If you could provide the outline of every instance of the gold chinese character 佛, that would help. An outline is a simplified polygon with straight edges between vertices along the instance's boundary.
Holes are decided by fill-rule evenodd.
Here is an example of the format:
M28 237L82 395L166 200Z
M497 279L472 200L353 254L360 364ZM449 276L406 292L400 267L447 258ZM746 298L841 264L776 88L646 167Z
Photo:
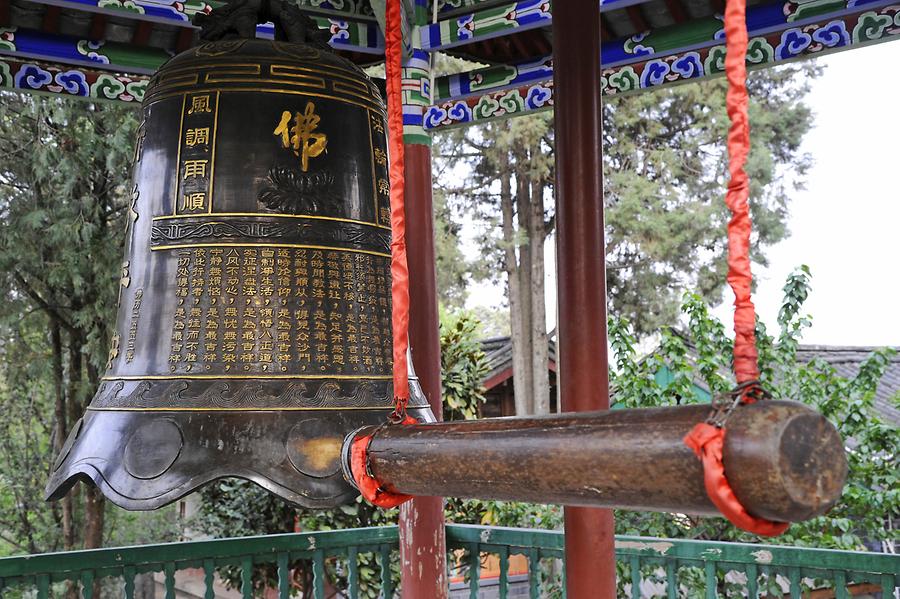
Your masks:
M273 135L280 136L284 148L292 150L294 154L300 158L302 171L307 172L309 164L309 159L321 155L325 150L327 143L327 134L314 132L321 119L315 112L315 104L309 100L306 105L304 112L295 112L292 117L290 111L283 111L279 125L273 130Z
M191 107L188 112L188 114L203 113L210 113L211 109L209 103L209 95L193 96Z
M199 210L205 208L205 193L201 192L196 193L184 194L182 201L182 210Z
M186 160L184 163L184 172L183 179L187 179L195 177L206 178L206 168L208 160L204 159L202 160Z
M203 128L191 128L186 131L184 144L191 147L198 145L209 145L209 127Z

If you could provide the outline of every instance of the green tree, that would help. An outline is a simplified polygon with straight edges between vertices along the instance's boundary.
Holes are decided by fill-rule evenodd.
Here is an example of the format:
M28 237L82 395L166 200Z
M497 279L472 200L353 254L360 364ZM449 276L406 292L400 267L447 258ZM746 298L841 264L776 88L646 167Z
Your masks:
M691 289L713 304L719 300L725 280L726 225L730 216L723 201L727 178L725 80L715 80L605 101L603 110L604 184L607 232L607 280L611 312L629 318L638 333L647 333L676 320L681 293ZM754 223L753 260L766 265L765 248L787 236L785 220L792 190L802 187L811 159L800 151L803 138L812 126L812 112L803 100L819 70L814 64L806 64L754 72L748 81L752 146L746 169L751 180L751 212Z
M488 367L485 356L480 345L481 329L479 323L472 313L467 311L448 312L442 309L440 317L441 368L443 420L462 420L473 419L478 416L480 406L485 401L483 381L488 372Z
M605 100L603 110L604 189L605 196L609 303L612 312L628 317L639 334L650 333L677 316L680 294L691 288L710 301L719 299L725 281L724 262L725 225L729 216L723 200L727 174L725 80L712 80ZM552 115L546 113L442 133L435 138L437 167L455 175L435 180L455 213L462 213L480 231L476 237L482 257L475 263L478 273L505 282L509 307L517 414L544 413L550 407L546 367L547 333L545 324L543 248L555 225L551 196L554 173ZM812 125L812 114L803 99L819 69L809 64L754 72L749 81L753 146L747 167L752 183L755 261L765 265L765 249L788 234L784 223L791 190L802 185L810 160L799 150L804 136ZM465 277L439 280L442 285L464 283ZM464 291L442 289L442 295L464 295Z
M825 515L792 526L785 534L766 543L863 550L865 541L891 541L897 533L891 525L900 515L900 475L896 463L896 449L900 444L900 429L883 422L873 405L874 395L893 351L887 348L873 352L852 378L841 377L830 365L820 361L798 364L795 355L803 332L812 320L801 309L810 289L810 272L803 266L788 277L778 321L778 335L770 335L760 321L757 327L757 344L760 351L761 382L774 396L808 403L835 424L848 446L849 473L843 496L837 505ZM710 315L708 306L697 293L685 294L681 308L688 321L687 343L692 344L695 354L689 361L685 337L664 329L659 351L643 361L634 354L635 339L625 319L610 319L610 338L617 367L611 377L616 403L624 407L649 407L699 401L693 386L698 381L713 393L723 392L734 386L731 371L731 341L726 337L724 324ZM704 519L674 515L618 511L617 533L654 536L755 542L761 539L732 527L725 519ZM664 366L675 376L664 386L654 376Z
M546 215L545 200L553 175L552 142L552 113L542 113L512 120L493 122L474 130L458 130L439 140L438 168L445 169L461 160L467 162L471 172L462 185L441 185L447 178L438 178L438 193L452 199L456 210L473 213L488 225L479 241L486 254L483 260L474 262L478 279L492 272L505 274L512 341L513 372L517 415L549 412L549 382L546 366L548 356L544 280L545 276L544 241L553 229L552 217Z
M7 551L19 553L98 547L113 539L119 542L166 539L170 531L154 536L138 519L117 513L107 519L106 501L94 486L78 486L59 503L45 504L42 492L55 457L96 390L106 361L119 286L131 163L138 116L134 108L4 93L0 105L0 235L0 406L6 416L0 420L0 528L6 538Z

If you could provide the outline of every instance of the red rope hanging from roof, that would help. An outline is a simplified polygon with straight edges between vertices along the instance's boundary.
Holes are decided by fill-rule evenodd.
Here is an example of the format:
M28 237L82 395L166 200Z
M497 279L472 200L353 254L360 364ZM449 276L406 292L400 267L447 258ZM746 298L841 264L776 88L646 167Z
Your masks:
M410 424L416 421L405 413L409 398L407 353L408 347L409 312L409 275L405 241L404 154L402 104L402 55L401 0L386 0L385 61L387 92L388 135L390 158L389 175L390 179L392 307L394 412L390 415L390 421L395 424ZM393 493L382 488L379 482L369 472L367 455L373 434L355 438L351 446L351 468L354 480L365 499L374 505L384 508L395 507L409 500L411 496Z
M728 136L729 165L730 177L725 200L733 215L728 225L728 271L727 280L735 295L734 330L734 370L738 384L759 379L758 356L755 340L755 309L751 297L752 274L749 253L750 246L751 222L748 200L749 196L749 178L744 168L750 149L750 129L748 113L749 98L746 85L746 55L748 43L748 34L746 24L746 0L728 0L725 13L726 53L725 67L728 84L726 107L731 124Z
M728 282L735 294L733 366L737 383L740 403L751 403L759 386L751 384L759 378L758 359L755 338L755 309L751 297L752 272L749 253L752 224L749 209L749 179L744 167L750 150L749 99L746 84L746 56L748 41L746 22L746 0L728 0L725 13L726 53L725 67L728 84L726 107L731 123L728 135L729 166L730 176L725 201L732 214L728 227ZM703 464L705 488L711 501L728 520L741 529L763 536L776 536L784 532L790 524L771 521L751 515L740 502L727 480L723 460L723 452L726 430L723 423L704 422L696 425L684 439L685 444L695 452Z
M387 91L388 134L390 157L390 198L392 243L391 247L392 304L393 352L393 376L395 403L395 417L403 419L409 398L407 354L409 321L409 275L405 241L404 155L402 105L402 55L401 0L386 0L385 60Z

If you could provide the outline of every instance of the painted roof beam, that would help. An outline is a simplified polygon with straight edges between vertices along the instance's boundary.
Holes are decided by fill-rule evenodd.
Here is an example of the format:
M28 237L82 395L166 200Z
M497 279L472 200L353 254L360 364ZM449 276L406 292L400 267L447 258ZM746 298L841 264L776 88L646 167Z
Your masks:
M692 21L603 43L601 47L601 63L606 68L641 62L675 53L704 49L724 43L724 33L721 18L711 17ZM458 99L473 95L482 95L530 84L549 81L552 77L552 56L546 56L540 59L512 65L495 65L462 73L435 78L436 97L438 102ZM820 21L824 18L835 19L867 9L890 5L893 0L843 0L823 8L820 4L805 5L790 1L780 1L748 8L747 16L748 32L752 38Z
M475 42L509 35L537 28L551 27L552 20L550 0L524 0L517 2L508 2L448 18L419 28L421 48L428 51L439 51ZM632 7L650 0L606 0L601 3L601 12Z
M4 57L0 57L0 89L14 90L45 95L53 95L100 101L107 101L136 104L142 101L150 77L139 75L126 75L104 71L89 67L67 68L54 64Z
M164 49L114 42L96 41L36 30L13 27L5 30L0 46L0 54L19 61L40 60L133 74L151 74L171 56Z
M164 49L144 45L94 40L30 29L12 27L3 29L3 36L0 40L0 54L21 59L43 60L133 74L151 74L171 56L170 52ZM334 21L316 18L320 25L325 24L331 34L330 45L335 48L380 55L384 53L384 40L376 24L342 21ZM257 33L263 37L274 37L273 25L260 25Z
M212 9L222 4L222 0L209 2L202 0L129 0L125 2L110 2L102 0L28 0L34 3L54 6L87 12L94 12L108 15L169 24L189 23L194 14ZM329 19L375 22L375 17L367 3L360 0L344 2L351 10L334 9L329 1L315 3L310 0L299 0L299 4L307 14Z
M747 62L750 69L767 68L798 59L815 57L877 43L900 39L900 2L883 6L864 6L854 13L836 17L829 15L814 22L759 36L751 36ZM725 45L720 44L705 48L675 52L655 58L602 70L601 93L605 96L627 94L722 75L724 71ZM553 104L553 83L548 81L468 97L439 102L425 109L424 124L426 130L434 131L449 127L483 123L494 119L520 115L551 108Z
M503 1L491 0L453 0L449 1L445 0L442 3L439 1L438 15L450 17L463 13L476 12L504 3ZM600 0L601 11L624 7L645 2L650 0Z

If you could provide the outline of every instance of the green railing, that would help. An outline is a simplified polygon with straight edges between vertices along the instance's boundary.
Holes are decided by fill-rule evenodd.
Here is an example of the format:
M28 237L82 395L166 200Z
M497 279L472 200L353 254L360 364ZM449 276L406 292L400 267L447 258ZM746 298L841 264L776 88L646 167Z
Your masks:
M391 566L397 559L398 533L396 526L177 543L0 558L0 590L2 594L22 592L43 599L52 596L53 585L65 581L79 582L83 598L92 599L100 581L105 589L115 588L115 596L134 597L136 575L149 572L160 573L167 599L175 598L176 572L197 567L203 574L206 598L212 598L216 567L230 566L237 570L243 597L252 597L252 567L268 563L276 575L279 598L291 595L292 571L300 562L311 574L311 596L324 599L327 567L347 581L346 596L356 599L360 593L360 570L377 563L382 598L394 596ZM805 596L804 588L831 588L836 598L848 598L861 589L868 593L882 593L883 599L893 597L900 578L900 555L777 546L617 536L616 553L625 596L638 597L774 597L783 593L793 599ZM481 574L490 554L499 565L496 596L506 599L511 584L527 584L531 598L544 596L551 588L562 589L563 534L558 532L479 526L447 525L447 541L457 573L463 576L471 598L477 598L486 583ZM527 582L511 580L509 563L512 555L524 555L527 563ZM773 596L773 580L782 590Z

